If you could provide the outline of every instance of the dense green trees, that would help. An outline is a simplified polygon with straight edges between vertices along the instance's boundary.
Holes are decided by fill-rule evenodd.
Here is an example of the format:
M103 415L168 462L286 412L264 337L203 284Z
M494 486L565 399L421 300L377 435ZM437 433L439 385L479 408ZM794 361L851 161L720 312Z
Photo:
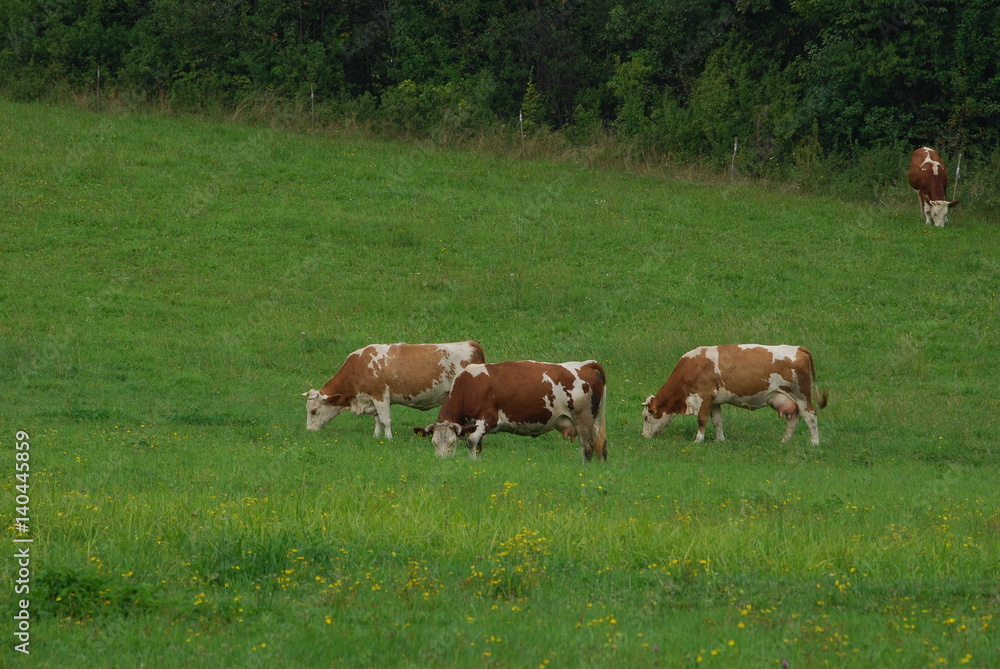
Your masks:
M744 165L761 171L782 164L807 164L829 154L847 156L932 142L946 153L992 154L1000 132L1000 4L992 0L683 0L423 0L298 0L0 0L0 88L12 97L39 98L56 82L80 89L93 86L97 65L107 86L120 94L169 98L176 105L229 104L264 91L285 98L307 97L312 86L328 105L412 130L426 131L444 124L471 130L527 111L529 123L570 131L602 127L653 150L676 156L725 156L735 136L745 148Z

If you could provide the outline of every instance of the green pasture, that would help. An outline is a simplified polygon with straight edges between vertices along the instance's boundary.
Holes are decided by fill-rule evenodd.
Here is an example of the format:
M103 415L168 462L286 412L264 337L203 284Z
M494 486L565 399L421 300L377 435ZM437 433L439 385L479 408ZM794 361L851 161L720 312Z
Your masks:
M138 114L93 114L67 108L0 102L0 506L9 557L30 537L30 656L15 651L17 560L3 558L0 666L99 667L495 666L500 667L675 666L756 667L994 665L1000 655L1000 455L997 393L1000 382L1000 227L965 200L946 229L926 228L902 173L896 201L876 209L760 183L621 173L570 162L528 161L440 150L431 145ZM393 408L394 441L374 439L372 417L340 416L319 433L306 432L303 391L327 381L349 352L369 343L471 340L482 343L487 359L598 360L608 370L608 463L582 463L578 445L551 434L535 439L490 435L481 460L439 458L410 428L432 422L436 413ZM821 445L811 446L804 423L787 445L776 413L725 408L727 441L694 444L695 418L679 416L657 440L641 438L641 402L660 387L680 355L699 344L801 344L810 349L830 405L819 413ZM30 433L29 534L17 534L15 446L19 429Z

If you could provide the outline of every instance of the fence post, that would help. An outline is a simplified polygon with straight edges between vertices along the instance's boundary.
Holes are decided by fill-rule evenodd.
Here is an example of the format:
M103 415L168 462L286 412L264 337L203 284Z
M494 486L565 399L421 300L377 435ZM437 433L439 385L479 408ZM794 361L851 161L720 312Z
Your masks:
M952 199L953 201L957 199L957 187L959 182L961 165L962 153L960 152L957 163L955 174L955 180L954 182Z
M525 148L525 141L523 127L523 110L519 110L519 126L521 139L522 149L521 153L524 154Z
M738 138L734 136L734 145L732 158L731 163L731 183L734 184L735 182L735 160L737 152L738 144Z

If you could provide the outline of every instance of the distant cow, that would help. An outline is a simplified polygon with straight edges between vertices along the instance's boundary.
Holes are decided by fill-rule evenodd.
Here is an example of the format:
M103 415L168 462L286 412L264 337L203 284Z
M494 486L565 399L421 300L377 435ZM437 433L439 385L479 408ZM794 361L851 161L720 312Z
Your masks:
M438 457L454 456L457 438L465 438L472 458L480 458L484 435L496 432L505 432L535 437L552 430L559 430L565 439L579 437L584 461L596 456L601 460L607 460L605 417L605 399L606 377L604 369L595 361L556 363L529 361L516 361L491 364L471 364L456 377L451 391L441 408L437 422L424 428L414 428L421 437L430 434Z
M911 187L917 191L921 210L924 216L926 226L932 223L938 227L945 227L950 208L959 204L958 200L948 202L946 194L948 179L944 162L933 148L922 147L912 153L908 176Z
M481 346L475 340L456 343L371 345L351 353L338 372L318 391L314 389L302 394L307 400L307 430L319 430L346 408L358 415L366 414L375 416L374 435L392 439L390 405L398 404L422 410L427 410L440 406L445 399L456 375L470 363L483 363L485 359Z
M696 348L682 356L668 379L656 395L646 399L643 412L643 435L648 438L655 436L678 414L696 414L698 418L698 431L695 441L702 443L709 415L714 423L717 441L724 441L721 404L729 404L753 410L769 405L788 421L782 443L787 442L793 434L801 414L806 420L813 444L819 444L817 413L812 401L812 387L816 380L813 358L807 348L796 346L722 345ZM819 392L818 408L826 407L827 395Z

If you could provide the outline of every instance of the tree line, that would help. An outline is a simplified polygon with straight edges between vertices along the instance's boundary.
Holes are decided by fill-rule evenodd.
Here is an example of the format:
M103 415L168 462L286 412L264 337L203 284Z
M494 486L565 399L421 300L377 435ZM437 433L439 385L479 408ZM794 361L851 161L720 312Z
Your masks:
M609 132L646 150L678 158L727 156L739 137L743 164L760 173L781 165L808 166L831 156L856 161L870 155L907 153L920 144L934 144L943 154L994 157L1000 126L1000 3L991 0L539 0L0 0L0 89L9 97L36 100L57 84L79 89L92 87L97 66L108 90L193 108L209 103L226 105L262 93L290 99L315 95L340 113L382 122L407 131L424 132L442 126L469 132L520 117L528 130L547 128L579 139L595 131Z

